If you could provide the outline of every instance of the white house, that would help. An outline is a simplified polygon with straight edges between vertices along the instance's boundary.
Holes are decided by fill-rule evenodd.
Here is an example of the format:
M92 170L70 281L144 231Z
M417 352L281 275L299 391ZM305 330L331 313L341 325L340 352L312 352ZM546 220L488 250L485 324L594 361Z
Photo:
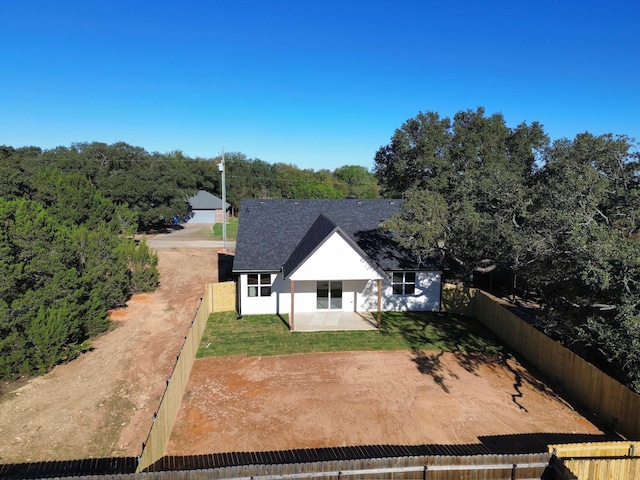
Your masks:
M402 200L277 200L249 199L242 202L239 213L239 225L233 271L238 277L239 314L289 314L291 321L296 312L373 312L397 310L436 311L440 309L442 264L433 260L420 264L394 241L390 233L379 228L380 223L400 211Z

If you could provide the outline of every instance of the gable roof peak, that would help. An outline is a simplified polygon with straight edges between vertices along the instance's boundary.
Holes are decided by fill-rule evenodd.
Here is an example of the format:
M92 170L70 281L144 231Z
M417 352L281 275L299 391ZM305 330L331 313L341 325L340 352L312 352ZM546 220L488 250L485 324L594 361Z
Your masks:
M323 242L339 228L334 222L321 213L320 213L314 222L297 245L296 245L291 254L284 264L282 270L285 278L298 268Z

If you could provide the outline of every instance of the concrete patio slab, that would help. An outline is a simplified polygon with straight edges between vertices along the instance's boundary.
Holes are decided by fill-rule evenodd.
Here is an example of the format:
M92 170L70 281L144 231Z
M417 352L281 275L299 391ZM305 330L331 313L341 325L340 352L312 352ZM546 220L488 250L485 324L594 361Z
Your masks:
M296 313L294 319L294 331L307 332L315 331L342 330L376 330L376 323L374 315L369 312L330 312L320 312Z

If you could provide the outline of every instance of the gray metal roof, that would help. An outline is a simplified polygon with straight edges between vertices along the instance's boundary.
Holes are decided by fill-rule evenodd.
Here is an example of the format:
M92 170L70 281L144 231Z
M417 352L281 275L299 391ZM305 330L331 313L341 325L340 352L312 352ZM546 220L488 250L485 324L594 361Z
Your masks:
M222 200L218 197L206 191L200 190L197 194L193 196L188 199L188 203L190 204L192 210L218 210L222 209ZM225 210L229 209L231 205L227 202L225 202L226 206Z
M384 270L441 269L441 265L434 261L419 266L413 257L393 240L391 234L378 228L380 223L400 211L402 200L388 200L384 199L366 200L352 199L334 200L244 199L239 210L239 223L233 272L281 271L287 263L288 270L294 269L331 233L337 228L351 239L376 264Z

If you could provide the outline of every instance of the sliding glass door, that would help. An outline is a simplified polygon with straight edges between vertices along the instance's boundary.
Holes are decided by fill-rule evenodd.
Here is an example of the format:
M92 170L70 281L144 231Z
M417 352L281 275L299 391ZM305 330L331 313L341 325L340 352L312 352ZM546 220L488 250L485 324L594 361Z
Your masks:
M342 309L342 281L317 281L317 309L323 310L326 309L335 309L337 310Z

